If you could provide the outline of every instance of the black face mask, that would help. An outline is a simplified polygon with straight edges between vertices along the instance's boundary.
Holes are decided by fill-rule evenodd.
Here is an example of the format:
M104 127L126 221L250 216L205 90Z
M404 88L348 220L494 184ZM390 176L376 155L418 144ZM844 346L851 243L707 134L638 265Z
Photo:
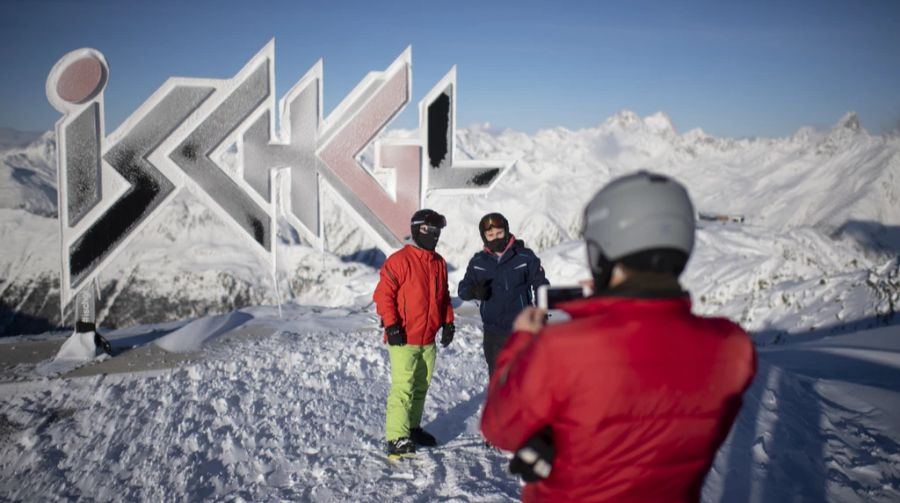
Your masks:
M506 247L509 241L509 236L503 236L505 237L495 239L490 241L486 241L485 245L488 249L495 253L499 253L503 251Z
M424 234L419 232L413 235L413 239L416 244L422 248L429 251L434 251L438 242L439 238L439 234Z

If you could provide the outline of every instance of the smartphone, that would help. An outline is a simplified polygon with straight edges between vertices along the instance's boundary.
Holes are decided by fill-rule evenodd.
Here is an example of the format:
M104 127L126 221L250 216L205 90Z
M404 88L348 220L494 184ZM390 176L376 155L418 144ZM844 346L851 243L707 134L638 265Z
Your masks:
M591 294L591 289L587 286L572 286L550 287L547 285L543 285L538 288L537 295L537 303L540 308L546 310L554 309L557 304L586 297Z

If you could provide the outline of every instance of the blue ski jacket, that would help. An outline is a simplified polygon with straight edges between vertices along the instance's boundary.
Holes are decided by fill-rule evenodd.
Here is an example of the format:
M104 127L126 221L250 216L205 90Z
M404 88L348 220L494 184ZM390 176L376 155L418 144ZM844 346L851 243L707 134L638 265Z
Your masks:
M488 297L480 302L480 312L486 334L508 334L516 317L525 307L536 303L536 289L542 285L549 284L538 257L520 241L511 236L511 242L502 255L498 256L486 249L475 254L470 260L464 277L458 287L458 296L465 301L473 299L471 288L486 279L491 292Z

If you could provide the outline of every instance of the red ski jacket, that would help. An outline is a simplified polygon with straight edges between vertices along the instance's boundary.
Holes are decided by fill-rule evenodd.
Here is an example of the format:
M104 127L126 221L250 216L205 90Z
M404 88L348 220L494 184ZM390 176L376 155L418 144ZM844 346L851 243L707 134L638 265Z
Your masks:
M377 311L385 327L401 323L407 335L407 344L418 345L426 345L434 342L436 333L442 325L453 321L454 317L448 288L446 263L438 253L422 249L413 245L408 244L388 258L383 265L380 272L380 279L373 296Z
M563 304L572 321L548 326L537 335L522 332L514 333L500 353L481 421L482 433L491 444L513 452L545 426L551 426L556 455L549 478L524 486L522 501L698 502L704 478L720 445L724 441L741 406L741 397L756 373L756 356L751 340L739 326L722 318L705 318L692 315L688 296L664 298L599 297Z

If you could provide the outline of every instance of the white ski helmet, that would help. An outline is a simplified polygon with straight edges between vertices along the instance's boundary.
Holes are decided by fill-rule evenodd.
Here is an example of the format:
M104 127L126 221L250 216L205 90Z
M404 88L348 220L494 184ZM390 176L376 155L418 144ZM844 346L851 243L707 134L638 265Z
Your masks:
M587 246L589 264L599 290L608 286L613 264L619 262L633 269L666 272L678 276L683 270L694 246L695 222L694 209L685 186L666 176L645 171L640 171L611 181L594 196L585 209L583 227L583 236Z

